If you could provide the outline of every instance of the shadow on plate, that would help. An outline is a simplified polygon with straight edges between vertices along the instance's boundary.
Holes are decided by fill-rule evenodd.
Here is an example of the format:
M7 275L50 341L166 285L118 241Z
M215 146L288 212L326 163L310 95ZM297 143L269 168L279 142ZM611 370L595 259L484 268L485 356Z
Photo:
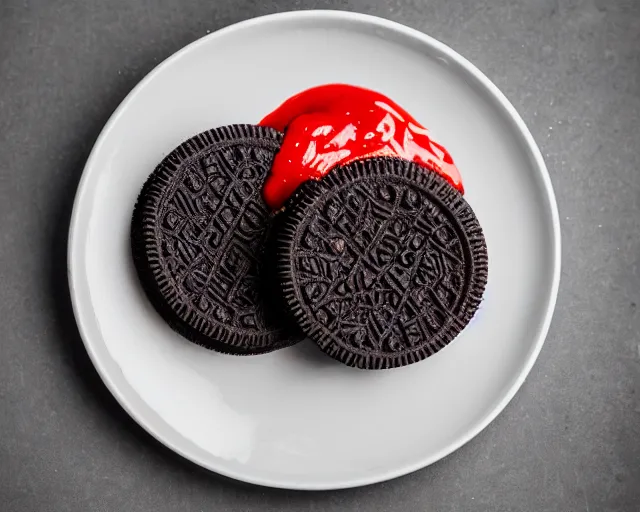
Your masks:
M341 366L341 363L326 355L309 339L306 339L286 349L286 356L294 361L294 363L311 366L315 369L319 369L323 367L332 366Z

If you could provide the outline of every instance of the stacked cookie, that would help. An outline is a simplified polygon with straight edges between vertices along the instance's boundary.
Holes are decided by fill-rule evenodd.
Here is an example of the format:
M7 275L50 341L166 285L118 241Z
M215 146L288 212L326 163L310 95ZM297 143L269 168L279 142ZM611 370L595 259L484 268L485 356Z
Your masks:
M420 361L450 343L468 323L479 307L487 278L487 252L483 233L473 211L461 194L437 173L409 160L384 157L367 158L337 167L320 180L305 181L278 211L272 211L263 200L263 187L284 136L274 129L250 125L233 125L201 133L180 145L163 160L144 185L133 214L131 239L135 265L149 300L168 323L184 337L207 348L230 354L249 355L266 353L309 338L328 355L348 365L366 369L394 368Z

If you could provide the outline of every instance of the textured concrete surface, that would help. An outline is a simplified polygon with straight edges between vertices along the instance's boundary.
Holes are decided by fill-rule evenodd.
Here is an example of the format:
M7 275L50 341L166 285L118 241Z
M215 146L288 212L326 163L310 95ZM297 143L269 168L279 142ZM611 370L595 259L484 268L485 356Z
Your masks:
M238 1L186 0L1 0L0 5L0 393L0 511L281 511L491 510L496 511L640 511L640 2L619 0L457 0ZM296 493L248 486L213 476L178 458L145 434L117 405L97 377L80 342L69 305L65 271L66 238L72 198L85 160L102 126L126 93L162 59L209 31L255 15L301 8L344 8L379 15L410 25L442 40L477 64L509 97L529 125L547 161L558 198L563 232L563 272L557 310L548 340L535 367L521 391L498 419L467 446L431 467L388 483L342 492Z

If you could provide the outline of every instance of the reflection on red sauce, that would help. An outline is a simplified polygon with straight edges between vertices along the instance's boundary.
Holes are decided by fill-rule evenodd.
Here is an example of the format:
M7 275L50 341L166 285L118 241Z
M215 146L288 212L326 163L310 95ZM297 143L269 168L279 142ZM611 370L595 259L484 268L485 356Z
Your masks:
M365 158L380 156L398 157L416 162L440 174L463 194L464 190L459 172L447 150L429 136L428 131L403 109L388 98L376 92L361 87L339 84L329 84L308 89L290 98L261 121L260 125L270 127L285 132L283 144L275 159L270 173L264 185L264 196L267 203L272 209L279 209L302 182L311 179L320 179L334 167Z

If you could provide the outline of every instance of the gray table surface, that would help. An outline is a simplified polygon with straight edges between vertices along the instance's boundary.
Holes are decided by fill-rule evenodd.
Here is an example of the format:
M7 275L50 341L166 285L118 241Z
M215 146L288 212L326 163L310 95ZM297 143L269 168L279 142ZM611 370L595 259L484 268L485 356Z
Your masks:
M504 511L640 511L640 2L632 0L449 1L445 0L252 1L172 0L0 0L0 511L296 511L481 510ZM343 8L383 16L415 27L443 41L478 65L507 95L525 119L546 158L558 200L563 234L563 271L557 309L547 342L526 384L498 419L466 446L433 466L390 482L347 491L314 493L278 491L241 484L212 475L177 457L149 437L117 405L97 376L79 339L69 302L65 268L66 238L72 201L84 162L102 126L130 89L161 60L209 31L249 17L298 8Z

